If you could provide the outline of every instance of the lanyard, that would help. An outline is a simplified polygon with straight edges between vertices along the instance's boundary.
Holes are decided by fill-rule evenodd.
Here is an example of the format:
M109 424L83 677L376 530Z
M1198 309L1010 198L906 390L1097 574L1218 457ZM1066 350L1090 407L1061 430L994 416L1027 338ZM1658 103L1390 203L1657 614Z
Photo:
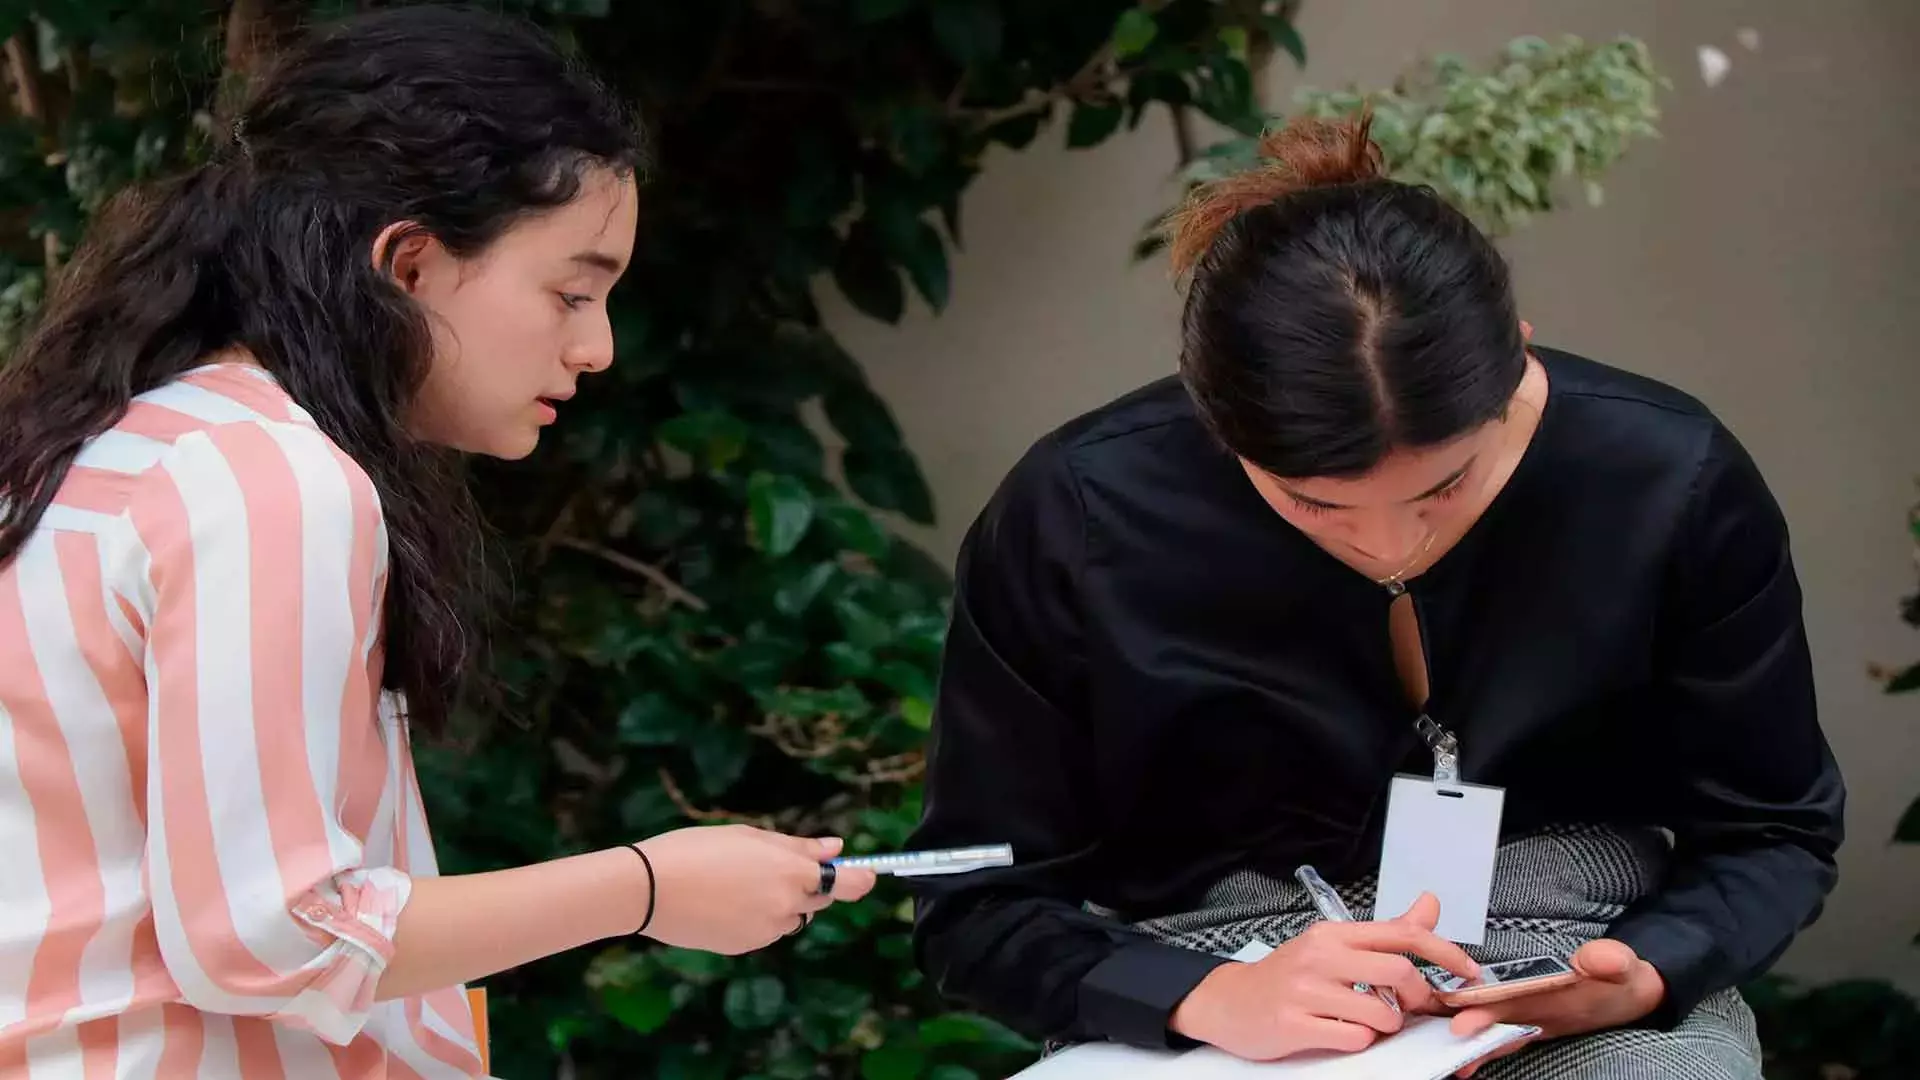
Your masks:
M1434 780L1437 786L1443 789L1453 788L1460 784L1458 759L1459 753L1459 742L1456 736L1423 712L1414 722L1414 726L1434 756Z

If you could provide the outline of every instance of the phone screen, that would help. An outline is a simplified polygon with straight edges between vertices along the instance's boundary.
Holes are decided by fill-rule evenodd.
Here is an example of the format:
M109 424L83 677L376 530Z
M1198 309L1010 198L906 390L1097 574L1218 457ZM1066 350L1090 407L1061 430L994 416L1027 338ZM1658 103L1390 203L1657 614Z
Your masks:
M1479 978L1470 980L1445 972L1436 973L1430 980L1435 989L1445 992L1450 992L1474 987L1509 983L1562 974L1572 970L1565 960L1554 957L1532 957L1518 960L1484 964Z

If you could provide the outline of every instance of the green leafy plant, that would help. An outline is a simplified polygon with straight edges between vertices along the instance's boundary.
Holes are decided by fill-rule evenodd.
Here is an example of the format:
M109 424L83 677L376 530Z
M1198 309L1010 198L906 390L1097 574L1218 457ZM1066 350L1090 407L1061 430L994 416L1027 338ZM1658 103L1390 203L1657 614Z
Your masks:
M531 461L475 472L517 589L491 671L506 688L507 715L463 716L456 744L420 748L419 767L443 868L459 872L523 863L701 822L744 821L798 833L842 833L856 851L896 848L912 829L950 582L943 568L893 535L888 520L931 521L935 500L888 408L821 322L814 290L832 286L867 316L895 322L912 304L942 310L953 286L949 255L963 240L962 194L993 154L1029 147L1044 132L1072 147L1094 146L1168 107L1191 178L1233 156L1194 145L1197 117L1245 139L1272 124L1265 81L1306 57L1291 0L876 0L612 4L604 0L510 0L569 40L650 118L663 168L642 194L642 234L629 284L610 299L619 360L571 405L561 425ZM911 966L907 895L889 883L868 903L831 909L802 937L750 957L724 958L616 941L489 979L496 1072L514 1075L966 1080L1011 1072L1034 1046L984 1018L950 1012ZM196 161L220 127L220 106L300 20L353 8L351 0L47 0L0 14L10 92L0 95L0 353L6 349L102 199L125 182ZM1447 192L1487 221L1515 221L1514 207L1539 208L1566 146L1581 176L1597 175L1651 116L1637 50L1516 45L1500 73L1475 80L1448 65L1373 100L1396 159L1455 180ZM1357 99L1323 96L1311 108L1349 108ZM1513 108L1533 126L1505 135Z
M1920 662L1914 662L1902 668L1890 670L1874 666L1870 673L1882 682L1887 693L1894 694L1911 693L1920 689ZM1920 844L1920 796L1916 796L1907 807L1895 827L1893 841L1900 844ZM1920 588L1900 600L1900 614L1904 622L1911 627L1920 628ZM1916 567L1920 565L1920 502L1908 510L1908 532L1913 542ZM1913 942L1920 945L1920 934Z

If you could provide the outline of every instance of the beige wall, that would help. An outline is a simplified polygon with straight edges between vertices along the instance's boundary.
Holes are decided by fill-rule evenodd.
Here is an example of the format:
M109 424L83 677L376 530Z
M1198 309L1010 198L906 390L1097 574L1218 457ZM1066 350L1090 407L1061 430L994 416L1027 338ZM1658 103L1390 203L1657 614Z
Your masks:
M1673 80L1661 141L1641 147L1611 179L1606 207L1564 211L1509 240L1525 311L1542 340L1671 381L1707 399L1752 448L1793 522L1825 721L1853 791L1841 884L1824 920L1795 947L1784 967L1812 977L1889 974L1920 990L1920 950L1906 944L1920 928L1920 850L1886 844L1899 812L1920 789L1920 698L1886 699L1864 677L1865 662L1920 656L1920 639L1897 622L1893 601L1914 579L1901 521L1920 468L1920 183L1919 98L1920 5L1906 0L1614 0L1311 1L1302 22L1315 83L1383 83L1419 50L1484 54L1519 33L1635 34L1648 40ZM1129 267L1133 230L1168 200L1173 143L1164 116L1154 116L1132 136L1092 152L1064 152L1057 129L1026 153L997 156L966 202L952 309L937 321L918 311L896 330L833 309L832 321L896 410L935 487L942 523L918 537L944 559L1001 476L1032 438L1077 412L1172 369L1177 301L1161 265ZM1725 49L1734 67L1717 88L1704 87L1693 57L1701 43ZM1757 53L1735 42L1741 26L1760 31Z

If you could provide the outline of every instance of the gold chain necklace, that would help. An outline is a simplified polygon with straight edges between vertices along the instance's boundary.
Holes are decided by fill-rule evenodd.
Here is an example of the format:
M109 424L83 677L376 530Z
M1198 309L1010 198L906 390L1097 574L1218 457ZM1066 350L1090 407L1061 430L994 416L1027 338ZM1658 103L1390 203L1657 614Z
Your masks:
M1376 584L1384 586L1391 595L1397 597L1407 592L1403 577L1424 559L1436 541L1437 531L1430 531L1425 542L1409 561L1398 570L1382 578L1375 579Z

